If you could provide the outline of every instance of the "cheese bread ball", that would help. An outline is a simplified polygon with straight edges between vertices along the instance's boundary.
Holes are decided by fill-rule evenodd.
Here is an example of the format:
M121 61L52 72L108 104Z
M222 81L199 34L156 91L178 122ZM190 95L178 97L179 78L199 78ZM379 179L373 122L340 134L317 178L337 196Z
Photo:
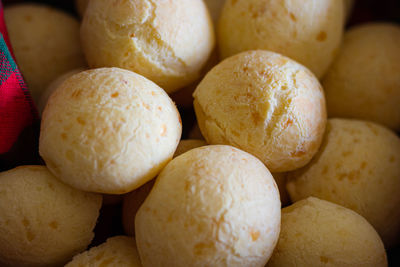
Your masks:
M99 215L102 200L101 195L79 191L62 183L53 176L45 166L23 166L0 173L0 266L58 266L66 263L76 254L86 249L94 236L93 230Z
M89 0L75 0L75 6L78 13L80 17L83 17L84 15L89 2Z
M11 43L17 62L35 102L37 105L43 91L45 90L49 83L64 73L75 68L83 67L86 65L80 44L79 33L79 23L77 19L62 11L44 5L30 4L20 4L4 8L4 14Z
M150 192L154 184L154 179L144 185L130 193L125 196L123 202L122 221L125 233L129 235L134 235L134 223L136 214L138 210ZM203 140L190 140L181 140L179 143L174 155L176 157L192 149L203 146L208 144Z
M51 96L43 113L39 146L39 152L51 172L64 182L81 190L111 194L122 194L132 191L156 176L172 157L180 139L182 127L179 114L175 106L164 90L144 77L130 71L117 68L100 68L79 73L64 81L61 85Z
M337 266L344 267L384 267L388 265L385 250L382 242L375 230L363 217L353 211L333 203L315 198L311 197L300 201L282 210L282 221L280 238L273 254L266 267L279 267L283 266L288 267L294 266L299 267Z
M287 191L286 186L286 181L287 181L286 177L286 173L272 173L272 175L278 187L280 196L280 199L283 207L287 206L290 202L290 198Z
M289 57L308 67L318 78L322 77L333 60L340 45L343 32L344 16L344 10L343 1L333 0L305 0L301 1L293 0L227 0L220 17L218 29L218 41L221 57L225 58L246 50L260 49L273 51Z
M106 242L96 247L91 248L91 249L80 254L75 256L72 261L68 263L65 267L87 267L85 266L98 267L102 266L105 267L109 266L128 267L140 267L142 266L137 250L135 241L133 238L125 236L117 236L108 238Z
M83 68L79 68L67 72L58 77L48 85L46 89L42 94L39 101L37 106L40 114L42 114L43 111L51 94L67 79L73 75L83 71L86 70Z
M213 25L206 6L202 0L192 0L148 1L136 0L120 1L99 0L90 2L86 11L81 28L81 37L85 55L91 67L119 67L137 72L156 83L169 93L177 90L195 81L199 77L201 69L205 64L214 46L215 41Z
M387 23L371 23L354 27L345 34L343 45L338 56L325 77L324 76L323 85L326 93L328 112L329 117L338 117L362 119L375 121L388 127L395 130L400 130L400 108L398 107L400 100L400 26Z
M209 72L199 85L194 93L194 106L198 122L202 133L209 144L228 144L239 148L256 156L273 172L283 172L300 168L309 162L320 146L326 123L326 112L324 94L320 84L313 74L303 66L288 58L273 52L258 50L244 52L224 60Z
M336 203L356 211L370 222L381 236L386 246L390 247L400 238L400 196L399 192L400 186L400 139L396 134L382 126L370 122L341 119L330 119L328 123L327 130L323 144L319 152L307 166L288 175L287 187L290 197L294 202L309 196L313 196Z
M135 221L136 239L140 257L144 266L249 266L253 267L264 266L272 253L278 239L280 227L280 203L278 189L270 172L257 158L241 150L228 146L217 145L195 148L173 159L157 177L154 187L137 213Z

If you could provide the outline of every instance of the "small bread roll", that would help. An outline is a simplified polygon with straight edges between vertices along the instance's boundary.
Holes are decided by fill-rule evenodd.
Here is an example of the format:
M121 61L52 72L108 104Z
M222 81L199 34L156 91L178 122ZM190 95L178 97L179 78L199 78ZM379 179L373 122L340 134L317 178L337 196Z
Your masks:
M400 139L395 133L384 127L370 122L341 119L330 119L328 124L324 142L319 152L307 166L297 171L288 174L287 189L292 200L297 201L309 196L313 196L333 202L356 211L368 220L375 228L388 248L398 242L400 235L400 196L399 192L400 186Z
M344 16L344 10L343 1L333 0L304 0L300 1L286 0L227 0L220 17L218 31L218 43L222 58L226 58L242 51L260 49L273 51L289 57L308 67L318 78L322 77L332 62L340 45L343 32Z
M43 166L22 166L5 172L0 173L0 266L60 266L70 260L72 256L86 249L94 236L93 230L98 217L102 199L101 195L79 191L60 182Z
M99 266L106 267L110 266L127 267L140 267L142 266L137 250L135 241L133 238L125 236L117 236L108 238L106 242L96 247L91 248L91 249L80 254L75 256L72 261L68 263L65 267L81 267L88 266L92 267Z
M192 0L148 1L135 0L121 1L98 0L90 2L86 11L81 28L81 37L85 55L91 67L115 66L134 71L146 77L159 85L169 93L173 92L195 81L200 75L201 71L213 49L215 41L213 25L206 6L202 0Z
M256 156L273 172L283 172L300 168L309 162L320 146L325 128L326 120L326 112L324 94L320 84L313 74L303 66L288 58L272 52L259 50L244 52L229 58L220 63L209 72L199 85L194 93L194 106L198 122L203 135L209 144L228 144L239 148Z
M82 18L84 15L89 2L89 0L75 0L75 7L79 16Z
M400 26L394 24L384 23L371 23L352 28L345 34L344 42L339 54L324 79L323 84L326 93L328 112L329 117L338 117L364 119L374 121L384 125L394 130L400 130L400 107L399 109L400 98Z
M135 225L137 245L143 266L172 266L176 267L185 266L264 266L271 254L275 246L279 235L280 223L280 203L278 189L272 176L266 167L255 157L231 146L219 146L206 146L193 149L173 159L157 177L155 185L136 215Z
M154 179L144 185L130 193L125 196L123 200L122 221L125 233L128 235L133 236L135 235L134 223L136 214L138 210L150 192L154 184ZM203 146L208 145L204 140L188 140L181 140L179 143L174 155L176 157L192 149Z
M79 24L78 20L66 13L48 6L35 4L20 4L4 8L4 14L10 39L16 60L36 104L38 104L41 95L48 85L52 81L64 73L75 68L83 67L86 65L80 44L79 33Z
M172 157L180 139L182 127L179 114L175 106L164 90L144 77L127 70L116 68L102 68L82 72L74 75L62 83L60 87L52 94L43 113L39 146L39 151L51 172L64 182L81 190L111 194L122 194L132 191L156 176Z
M73 75L83 71L86 69L82 68L79 68L67 72L58 77L48 85L47 89L43 92L40 98L38 105L38 109L40 114L42 114L45 107L50 96L65 80Z
M385 250L382 242L379 236L373 227L360 215L350 210L335 204L316 198L311 197L300 201L282 210L282 221L280 238L273 254L270 260L266 266L269 267L317 267L322 266L359 267L386 267L388 264Z

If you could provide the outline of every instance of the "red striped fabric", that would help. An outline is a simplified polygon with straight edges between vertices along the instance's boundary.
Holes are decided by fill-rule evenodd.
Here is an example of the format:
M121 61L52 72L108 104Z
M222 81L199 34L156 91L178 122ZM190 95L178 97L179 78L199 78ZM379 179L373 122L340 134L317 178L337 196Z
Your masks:
M13 56L4 20L3 7L0 0L0 86L0 155L10 150L13 145L24 128L32 124L33 122L38 116L31 97Z

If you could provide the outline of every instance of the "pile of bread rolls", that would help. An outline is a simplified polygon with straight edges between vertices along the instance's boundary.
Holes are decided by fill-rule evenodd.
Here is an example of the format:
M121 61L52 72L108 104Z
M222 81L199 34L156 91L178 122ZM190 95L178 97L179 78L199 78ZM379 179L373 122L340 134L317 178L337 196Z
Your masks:
M4 13L15 56L41 114L39 151L45 166L22 166L0 173L0 266L163 266L167 267L192 266L388 266L387 251L400 242L400 140L395 131L400 130L400 25L374 22L344 28L355 1L337 0L76 0L76 17L50 6L28 3L6 6ZM101 205L120 206L124 235L113 236L98 246L91 245ZM183 123L181 118L193 115L192 124Z

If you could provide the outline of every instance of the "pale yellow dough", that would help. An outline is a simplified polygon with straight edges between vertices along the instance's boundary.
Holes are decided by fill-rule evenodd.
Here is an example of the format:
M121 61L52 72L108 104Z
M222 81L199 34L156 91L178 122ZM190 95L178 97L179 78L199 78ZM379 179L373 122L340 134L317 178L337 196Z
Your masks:
M151 80L170 93L190 84L199 78L202 69L210 55L215 43L213 24L206 6L202 0L174 0L166 1L132 0L122 1L98 0L89 2L81 27L81 37L86 59L91 67L119 67L137 72Z
M220 17L218 28L218 43L221 57L226 58L242 51L260 49L273 51L289 57L308 67L318 78L322 77L332 62L340 46L343 33L344 15L343 0L234 0L227 0Z
M308 197L313 196L333 202L356 211L368 220L375 227L388 249L398 242L400 235L400 196L399 192L400 184L400 139L395 133L384 127L370 122L344 119L330 119L328 125L324 140L320 150L310 163L302 169L288 174L287 188L290 196L294 202Z
M159 175L151 192L137 213L135 223L136 239L140 257L144 266L172 266L176 267L185 266L222 266L263 267L272 253L278 239L280 226L280 203L278 189L272 176L266 167L255 157L245 152L229 146L205 146L193 149L172 160Z
M156 176L161 169L171 160L180 139L182 127L179 114L175 106L164 90L144 77L127 70L116 68L100 68L81 72L64 81L61 85L51 96L43 113L39 146L39 151L51 171L64 182L82 190L110 194L122 194L132 191Z
M23 166L0 173L0 266L61 266L67 262L76 254L86 249L94 236L93 230L99 215L102 199L101 195L79 191L62 183L53 176L45 166Z
M281 232L278 244L271 258L266 267L324 267L328 266L335 267L384 267L388 266L385 249L379 236L372 226L360 215L350 210L338 205L316 198L311 197L300 201L282 210L282 219Z
M400 25L385 23L370 23L351 28L345 35L343 45L338 56L323 80L323 86L326 93L328 112L328 116L333 117L354 118L374 121L382 124L394 130L400 130L400 110L399 106L400 100Z
M96 247L91 248L91 249L80 254L75 256L72 261L68 263L65 267L142 267L139 256L137 250L135 241L132 237L122 236L116 236L114 237L108 238L106 242Z
M79 23L77 19L62 11L48 6L35 4L19 4L4 8L4 14L11 43L18 65L28 86L30 92L36 104L38 104L41 95L50 83L59 76L68 71L76 68L83 67L86 65L80 44L79 33Z
M210 71L201 82L194 93L194 106L198 123L204 137L209 144L227 144L237 147L250 153L261 159L271 172L283 172L300 168L309 162L320 146L325 128L326 120L326 111L324 94L321 86L313 74L303 66L288 58L272 52L259 50L244 52L224 60Z

